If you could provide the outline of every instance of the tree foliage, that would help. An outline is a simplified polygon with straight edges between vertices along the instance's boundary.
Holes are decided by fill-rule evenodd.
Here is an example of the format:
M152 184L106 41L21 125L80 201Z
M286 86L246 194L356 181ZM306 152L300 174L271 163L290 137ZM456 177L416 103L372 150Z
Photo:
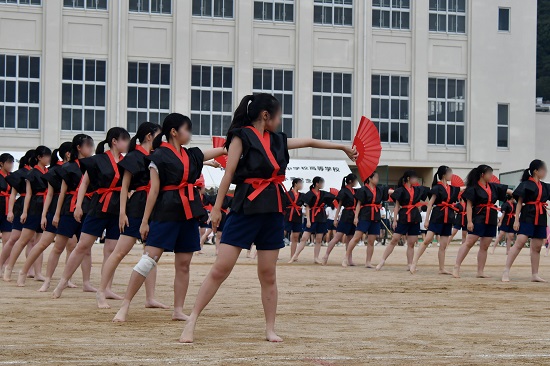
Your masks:
M550 100L550 0L538 0L538 18L537 41L537 97L542 97L546 100Z

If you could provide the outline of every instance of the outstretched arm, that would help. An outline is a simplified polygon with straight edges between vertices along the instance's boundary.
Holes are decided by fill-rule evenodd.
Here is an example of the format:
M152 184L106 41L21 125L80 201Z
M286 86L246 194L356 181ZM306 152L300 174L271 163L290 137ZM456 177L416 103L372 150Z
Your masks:
M287 141L287 146L289 150L309 147L313 148L335 150L340 150L344 151L349 158L354 162L357 158L358 154L355 148L346 145L333 143L331 142L309 138L289 138Z
M217 157L227 154L227 150L223 147L217 147L219 148L214 148L206 150L203 151L204 158L203 159L204 161L208 161Z

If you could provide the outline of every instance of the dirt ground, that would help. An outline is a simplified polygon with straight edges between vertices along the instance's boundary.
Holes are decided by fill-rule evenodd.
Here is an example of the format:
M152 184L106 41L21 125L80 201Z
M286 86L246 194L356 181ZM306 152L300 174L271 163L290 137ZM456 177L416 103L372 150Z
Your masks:
M50 293L38 293L39 283L29 280L26 288L17 288L14 283L0 283L0 365L36 364L41 365L146 365L154 364L221 365L409 365L413 364L432 365L550 365L548 314L550 307L550 285L530 283L529 252L524 250L513 268L511 284L504 284L498 281L505 259L504 247L489 256L487 271L493 279L475 279L476 247L463 265L463 278L458 280L436 274L437 248L429 249L421 261L418 274L413 276L405 271L405 250L400 246L389 259L387 266L380 273L360 266L346 269L339 266L344 248L336 248L327 268L312 264L313 248L306 248L299 263L288 266L289 249L282 250L278 271L279 291L278 332L286 341L280 345L263 341L263 315L254 260L242 256L235 270L206 310L197 327L195 345L184 345L176 343L184 323L170 321L171 310L144 309L144 291L136 296L127 324L110 323L120 302L112 301L113 309L101 310L96 308L94 295L77 289L66 290L60 300L53 300ZM213 246L206 246L206 254L193 258L192 277L185 308L189 312L201 282L214 259ZM167 304L172 302L173 256L168 254L161 260L156 297ZM133 266L137 262L141 249L137 245L122 264L115 277L115 289L122 294ZM102 247L94 246L93 282L98 285ZM542 257L541 274L550 280L550 257ZM446 256L450 269L454 262L458 246L453 244ZM365 248L357 247L355 253L356 263L364 262ZM376 246L375 264L385 248ZM79 270L74 279L80 284ZM61 274L59 267L55 279Z

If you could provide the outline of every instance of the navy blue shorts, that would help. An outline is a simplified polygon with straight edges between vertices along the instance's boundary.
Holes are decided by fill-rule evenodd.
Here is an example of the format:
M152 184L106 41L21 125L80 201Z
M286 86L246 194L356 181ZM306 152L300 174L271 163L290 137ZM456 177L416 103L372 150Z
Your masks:
M182 253L190 253L200 251L200 237L198 220L194 219L189 220L179 221L154 221L150 223L150 228L148 236L146 240L146 246L150 246L160 248L167 252Z
M358 223L356 230L365 233L369 235L376 235L376 236L380 235L381 229L381 222L372 221L364 220L360 220Z
M353 223L339 222L338 221L338 225L336 231L344 234L349 236L354 234L356 229L355 225Z
M328 218L326 222L327 226L327 230L334 230L335 228L334 224L334 220L329 219Z
M429 226L428 231L431 231L436 234L445 237L451 236L452 232L452 224L444 224L430 223Z
M426 229L420 229L420 233L425 235L425 233L426 235L428 230Z
M227 215L225 218L221 220L216 230L218 232L223 232L227 219Z
M202 228L211 228L211 224L206 222L199 222L199 227Z
M71 238L76 235L79 240L82 227L82 223L77 222L73 215L61 215L59 221L57 231L57 235L66 236L64 237ZM85 217L83 217L82 221L85 221Z
M517 232L513 229L513 225L507 226L509 225L502 225L499 227L499 231L504 231L506 233L515 233Z
M119 224L119 219L118 215L110 215L104 218L99 218L91 215L87 215L83 222L81 232L93 236L101 238L104 230L106 231L105 239L112 240L118 240L120 235Z
M394 233L402 235L416 235L416 236L420 235L420 223L412 223L408 224L398 223Z
M12 226L14 225L8 221L7 220L7 216L1 216L0 219L0 232L11 232L12 230Z
M301 223L286 221L284 224L284 229L287 233L294 232L298 232L298 233L302 232L302 229L303 227Z
M12 225L12 230L22 231L23 227L23 225L20 220L20 216L14 216L13 222Z
M453 228L457 230L462 230L467 231L467 227L466 226L454 225Z
M22 224L23 228L37 232L42 232L41 225L41 215L28 215L26 219L25 223Z
M231 211L227 218L225 230L222 234L221 243L238 247L249 250L254 243L257 250L276 250L284 248L284 215L279 212L248 215L242 213Z
M470 232L469 230L467 234L475 235L481 237L490 237L492 238L496 236L497 232L497 225L492 225L481 223L475 223L474 226L474 230Z
M139 230L142 222L142 218L128 217L129 226L125 227L124 231L120 234L127 236L135 238L141 240L141 235Z
M525 235L530 238L537 239L545 239L546 237L546 226L544 225L536 225L533 223L520 222L520 227L518 231L518 235Z
M53 213L47 213L46 219L47 218L46 232L55 233L53 234L57 233L57 228L52 224L54 215Z
M321 234L323 235L327 233L329 229L328 222L312 222L310 228L307 227L307 223L305 226L304 231L307 232L314 234Z

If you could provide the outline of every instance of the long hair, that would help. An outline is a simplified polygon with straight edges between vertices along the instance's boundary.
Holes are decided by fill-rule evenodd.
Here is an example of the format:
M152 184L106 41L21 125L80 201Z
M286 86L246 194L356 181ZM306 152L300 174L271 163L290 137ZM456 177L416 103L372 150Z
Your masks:
M52 154L52 150L47 147L43 145L39 145L34 151L34 155L29 159L29 165L32 166L36 165L38 163L38 159L41 157L46 156L51 156Z
M443 165L439 167L437 171L434 175L433 181L432 183L432 187L438 184L438 180L439 182L451 169L450 167Z
M355 174L351 173L349 174L343 178L341 188L343 188L348 184L350 184L357 180L357 176Z
M31 149L26 152L24 156L20 159L19 164L19 168L17 169L21 169L25 167L23 166L30 165L31 165L31 158L32 160L35 154L35 150L33 149Z
M406 170L403 175L399 180L398 183L398 187L403 187L405 183L408 183L411 178L418 177L417 173L413 170Z
M234 129L252 125L252 123L258 119L262 111L267 111L272 116L276 114L281 108L280 102L271 94L263 93L253 95L246 95L241 101L234 113L232 121L228 131L225 146L227 150L234 135Z
M105 152L105 148L104 145L107 144L111 149L112 145L112 140L120 140L118 139L126 140L130 140L130 135L127 130L121 127L114 127L109 129L106 136L106 139L98 143L96 150L96 154L101 154Z
M304 181L300 178L294 178L292 181L292 188L293 188L298 184L301 182L302 182Z
M90 136L86 134L78 134L73 137L72 143L71 141L70 159L69 161L73 162L77 160L79 155L78 148L88 143L92 143L93 145L93 138Z
M170 133L172 129L177 130L186 124L191 131L192 127L192 123L189 117L183 115L178 113L170 113L164 120L162 126L161 133L154 138L153 143L153 149L160 147L164 136L168 142L169 141Z
M54 166L58 164L58 162L63 162L65 159L66 154L71 152L72 143L70 142L63 142L58 149L54 149L52 153L52 157L51 159L50 166Z
M521 182L523 182L529 180L533 175L535 171L540 169L546 166L545 162L539 159L535 159L530 163L529 168L524 170L521 180Z
M467 187L472 187L476 185L481 178L482 175L489 172L491 172L494 170L488 165L483 164L471 170L466 179L466 183Z
M370 181L377 173L378 175L377 171L374 171L370 176L365 179L364 184L365 185L371 184L370 183Z
M314 177L312 181L312 185L310 186L310 190L314 189L317 184L324 182L324 179L321 177L317 176L315 177Z
M156 132L161 130L163 128L158 124L147 122L143 122L139 127L134 137L131 138L129 148L129 152L134 151L137 145L137 140L142 144L149 133L154 136Z

